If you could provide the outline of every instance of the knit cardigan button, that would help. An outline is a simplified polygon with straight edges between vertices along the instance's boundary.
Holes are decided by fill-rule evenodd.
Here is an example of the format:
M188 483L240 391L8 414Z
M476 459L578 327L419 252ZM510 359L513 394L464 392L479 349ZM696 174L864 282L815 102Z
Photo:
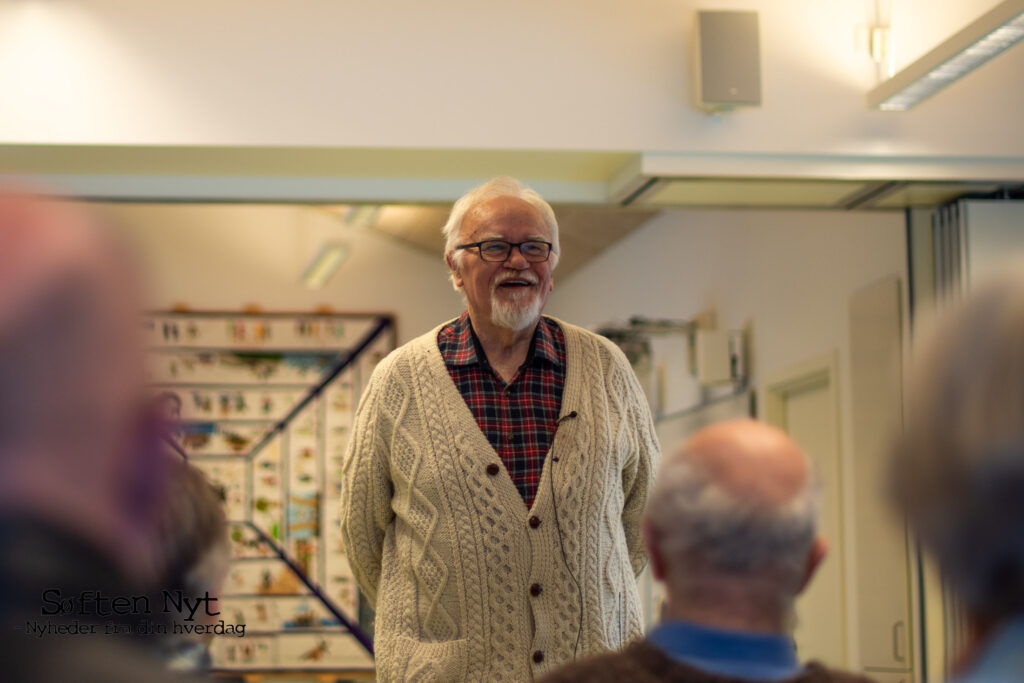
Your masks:
M535 597L539 596L542 592L542 588L539 583L535 583L530 586L529 592L531 596Z
M487 466L486 471L488 475L492 476L496 476L500 471L499 465L495 463L492 463Z
M543 652L538 650L533 653L532 659L534 663L539 664L544 661L545 656Z
M529 526L534 529L538 528L541 524L541 519L536 516L531 516L528 521Z

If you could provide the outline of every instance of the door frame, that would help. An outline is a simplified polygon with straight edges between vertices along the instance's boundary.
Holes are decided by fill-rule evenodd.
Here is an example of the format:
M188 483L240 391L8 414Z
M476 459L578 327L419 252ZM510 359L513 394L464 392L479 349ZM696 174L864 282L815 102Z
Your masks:
M839 375L839 354L837 349L832 351L768 373L758 389L758 403L762 408L759 416L764 422L780 428L784 427L784 407L786 395L817 384L823 379L827 380L829 399L834 408L836 452L841 454L841 441L839 427L840 416L838 383Z
M847 475L842 446L841 429L841 413L839 383L840 369L838 348L825 353L788 366L765 373L765 378L758 388L758 416L762 421L785 431L785 404L787 395L825 382L828 400L832 408L834 448L838 462L838 470L845 479ZM835 497L839 512L839 539L828 539L831 547L839 549L843 556L838 565L841 588L839 599L842 607L841 634L841 650L844 666L849 667L851 663L851 650L850 639L851 629L850 616L848 553L846 542L848 524L844 490L846 482L840 480L835 487Z

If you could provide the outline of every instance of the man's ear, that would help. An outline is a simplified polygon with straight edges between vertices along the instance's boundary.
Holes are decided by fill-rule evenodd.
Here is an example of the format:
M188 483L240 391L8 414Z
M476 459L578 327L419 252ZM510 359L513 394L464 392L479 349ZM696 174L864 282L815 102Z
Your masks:
M463 280L456 260L453 252L450 252L445 255L445 260L452 274L454 284L460 289L463 287Z
M828 543L823 537L818 536L813 543L806 560L803 577L798 592L798 594L803 592L810 583L817 570L827 555L828 551Z
M665 576L665 569L663 557L658 545L658 534L650 520L645 518L642 523L642 531L645 545L650 563L651 572L654 579L663 581Z

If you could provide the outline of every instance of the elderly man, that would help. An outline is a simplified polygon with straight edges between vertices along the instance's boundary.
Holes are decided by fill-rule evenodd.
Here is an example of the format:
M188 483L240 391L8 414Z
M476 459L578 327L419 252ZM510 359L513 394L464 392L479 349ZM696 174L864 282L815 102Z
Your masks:
M921 348L912 374L905 430L895 450L895 489L897 499L921 541L937 560L943 577L965 612L968 637L959 659L959 681L1024 681L1024 352L1024 271L986 284L939 322Z
M658 681L724 683L728 681L785 681L795 683L866 680L829 670L817 664L800 665L789 633L796 595L806 586L825 553L825 542L817 535L816 486L809 461L786 433L750 419L718 423L701 430L663 463L643 525L654 576L665 582L668 598L661 623L646 640L619 653L600 656L567 667L543 680L552 683L573 681L651 683Z
M359 408L345 466L341 521L349 560L362 589L377 610L376 649L379 680L524 681L578 656L617 648L643 633L635 580L645 563L639 525L659 448L642 391L624 355L608 340L542 314L559 254L558 227L552 209L537 193L506 177L478 186L455 203L445 229L447 261L455 288L464 294L468 311L393 352L374 371Z
M173 680L150 652L153 640L137 636L138 623L152 610L151 620L160 618L159 602L148 602L155 560L156 511L162 500L166 455L158 448L144 404L143 346L140 334L138 284L124 261L124 253L73 205L30 196L0 193L0 556L0 655L4 680L101 682Z

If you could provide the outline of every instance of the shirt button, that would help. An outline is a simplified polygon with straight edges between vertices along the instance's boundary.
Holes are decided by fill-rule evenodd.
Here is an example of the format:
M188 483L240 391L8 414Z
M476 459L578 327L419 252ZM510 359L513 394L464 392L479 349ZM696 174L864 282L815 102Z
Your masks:
M488 475L492 476L496 476L500 471L499 465L495 463L492 463L487 466L486 471Z
M530 527L534 529L538 528L541 524L541 519L536 516L532 516L528 521Z
M535 583L530 586L529 592L530 591L531 596L535 597L539 596L542 592L542 588L539 583Z
M538 650L533 653L532 659L534 663L539 664L543 662L545 657L543 651Z

